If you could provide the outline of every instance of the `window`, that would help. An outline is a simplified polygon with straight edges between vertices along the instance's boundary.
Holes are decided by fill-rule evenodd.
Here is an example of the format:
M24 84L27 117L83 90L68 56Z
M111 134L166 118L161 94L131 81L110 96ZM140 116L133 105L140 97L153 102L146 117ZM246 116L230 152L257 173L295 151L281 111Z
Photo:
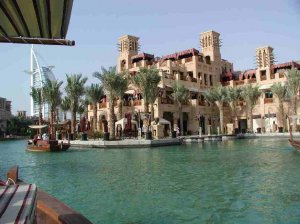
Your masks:
M212 75L209 76L210 86L214 86L213 85Z
M273 93L270 91L266 92L265 93L265 98L273 98Z
M204 84L207 85L207 74L204 74Z

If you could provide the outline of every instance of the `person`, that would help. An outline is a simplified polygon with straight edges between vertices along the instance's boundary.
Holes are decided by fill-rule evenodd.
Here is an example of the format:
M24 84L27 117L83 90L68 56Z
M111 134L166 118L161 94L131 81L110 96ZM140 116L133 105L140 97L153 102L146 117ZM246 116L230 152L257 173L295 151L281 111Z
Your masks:
M38 134L37 139L37 140L41 140L41 134Z
M273 121L272 127L272 131L273 133L277 131L277 124L276 126L275 121Z
M39 135L34 135L33 142L34 146L35 145L37 144L38 136Z
M42 136L42 140L47 140L45 139L46 137L46 133L44 132Z

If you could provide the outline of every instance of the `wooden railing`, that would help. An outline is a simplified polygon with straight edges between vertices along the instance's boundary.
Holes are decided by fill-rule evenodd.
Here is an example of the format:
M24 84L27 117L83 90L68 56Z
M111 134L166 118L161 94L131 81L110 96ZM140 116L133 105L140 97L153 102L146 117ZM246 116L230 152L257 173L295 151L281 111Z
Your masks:
M174 104L173 100L169 98L161 98L161 104Z
M239 85L243 85L244 84L244 80L239 80L234 82L236 83L234 84Z
M264 98L264 104L274 103L273 102L273 98Z
M142 104L141 100L134 100L133 102L133 106L138 106L142 105Z
M104 103L100 103L99 106L99 108L106 108L107 107L107 103L105 101Z

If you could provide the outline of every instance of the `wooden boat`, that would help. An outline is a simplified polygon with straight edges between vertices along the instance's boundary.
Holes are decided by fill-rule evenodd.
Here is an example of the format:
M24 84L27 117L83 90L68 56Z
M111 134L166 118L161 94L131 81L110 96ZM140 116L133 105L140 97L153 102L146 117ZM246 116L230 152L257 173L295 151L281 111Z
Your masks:
M294 115L292 116L290 116L289 119L288 126L289 124L289 129L290 137L289 141L291 145L292 146L298 151L300 152L300 141L297 141L293 139L292 127L291 129L290 124L290 118L295 119L300 118L300 116Z
M59 142L58 140L37 140L36 142L33 140L28 142L27 150L30 151L35 151L48 152L52 152L65 151L69 149L70 145L69 143L65 143L62 141Z
M56 140L47 140L45 139L43 140L35 138L36 139L29 140L28 142L27 149L28 151L43 152L55 152L64 151L68 150L70 146L70 142L66 143L61 140L60 141ZM48 125L31 125L30 128L35 129L40 129L48 127Z

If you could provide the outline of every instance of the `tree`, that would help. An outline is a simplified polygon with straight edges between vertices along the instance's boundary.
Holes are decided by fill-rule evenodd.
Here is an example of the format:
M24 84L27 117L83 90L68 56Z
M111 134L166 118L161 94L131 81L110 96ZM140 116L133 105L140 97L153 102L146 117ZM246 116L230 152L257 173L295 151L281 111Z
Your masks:
M30 95L32 96L34 102L38 104L39 110L39 125L42 125L42 106L44 102L42 91L42 88L39 88L31 87L31 91ZM41 133L41 130L40 131Z
M292 68L292 69L286 71L285 74L285 75L287 79L287 85L288 95L290 99L290 107L292 110L292 114L295 115L297 114L297 96L299 92L300 86L300 71L296 69Z
M76 128L76 115L79 107L79 103L82 96L84 95L85 91L85 86L84 86L87 80L87 78L86 77L82 77L82 74L74 74L68 75L69 74L66 75L67 79L67 85L65 88L65 90L70 101L71 121L71 133L73 133L74 135Z
M281 83L274 83L271 87L271 91L277 96L279 103L279 113L280 117L279 122L279 127L284 127L282 128L286 129L286 125L284 113L284 108L283 101L287 99L287 90L286 86L281 85Z
M171 95L171 99L178 103L178 108L180 119L180 132L182 136L183 134L183 118L182 105L188 102L189 98L190 98L190 94L189 90L185 88L182 84L178 85L177 83L175 84L174 84L172 88L173 88L173 92Z
M47 102L50 108L50 134L54 134L53 131L54 115L56 112L57 107L61 104L61 94L60 88L63 83L62 81L58 82L59 81L55 80L46 79L45 84L43 88L43 93L45 102Z
M260 91L258 86L247 85L242 88L241 97L245 100L248 114L248 123L249 131L252 132L253 132L253 118L252 120L253 114L253 109L255 105L255 104L261 95L261 91Z
M150 80L148 88L149 88L149 93L148 100L150 105L151 117L152 122L154 119L154 104L158 96L159 92L159 90L158 85L161 80L161 77L159 76L158 71L157 69L149 69L149 72Z
M150 68L142 67L144 68L140 68L139 72L134 76L132 77L132 81L135 86L139 89L144 100L144 112L148 113L149 111L149 105L150 103L154 103L156 98L157 86L160 80L160 77L156 68Z
M116 96L117 96L119 100L118 101L118 107L117 120L123 119L122 118L122 111L123 101L122 103L123 96L125 92L128 88L128 78L126 77L126 73L119 73L121 74L117 75L116 80L118 87L116 90Z
M109 69L105 69L104 67L101 67L101 72L96 72L92 75L97 78L101 81L101 82L103 86L104 90L105 93L108 98L110 107L109 108L109 129L111 138L114 139L115 137L115 122L114 103L114 99L116 95L116 89L118 89L118 84L119 84L117 80L116 68L115 66L113 67L109 67Z
M238 126L237 109L236 107L238 102L242 99L241 95L242 89L238 87L229 87L227 88L227 92L228 102L230 107L233 113L234 120L233 125L233 129L235 130Z
M91 86L87 87L86 91L86 95L88 102L92 105L93 111L93 131L96 132L97 130L97 104L104 96L103 87L99 84L91 84Z
M204 98L212 104L215 103L219 110L220 122L220 133L223 134L224 132L224 103L228 102L228 98L227 91L226 87L220 85L211 89L204 93Z
M61 105L60 105L62 110L64 113L64 121L68 120L67 119L67 114L66 112L70 110L70 99L68 97L64 97L62 100Z

